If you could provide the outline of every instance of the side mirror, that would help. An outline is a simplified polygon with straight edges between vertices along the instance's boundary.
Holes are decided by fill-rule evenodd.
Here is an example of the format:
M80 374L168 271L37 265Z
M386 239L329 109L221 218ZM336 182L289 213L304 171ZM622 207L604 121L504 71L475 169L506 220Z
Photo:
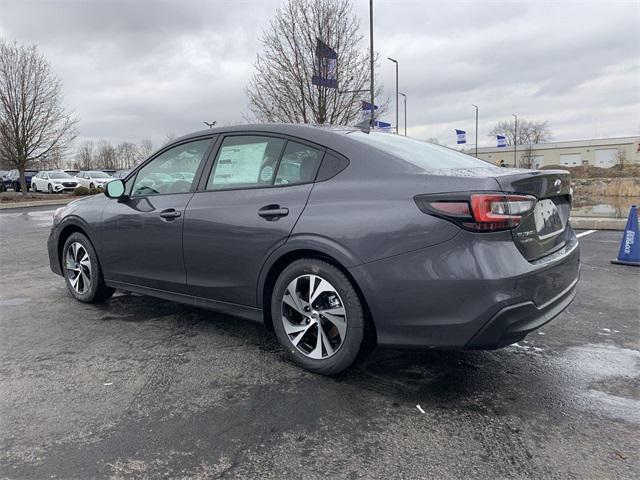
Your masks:
M120 198L124 196L125 190L125 186L124 182L120 179L116 179L106 183L104 193L107 197L112 198Z

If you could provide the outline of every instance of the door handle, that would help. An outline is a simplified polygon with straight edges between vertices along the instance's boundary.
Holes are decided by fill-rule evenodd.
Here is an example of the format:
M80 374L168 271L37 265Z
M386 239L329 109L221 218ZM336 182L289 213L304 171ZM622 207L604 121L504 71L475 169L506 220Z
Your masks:
M289 209L285 207L281 207L278 205L268 205L263 207L258 211L258 215L261 217L271 221L276 220L281 217L287 216L289 213Z
M168 209L166 209L160 212L160 217L166 219L171 219L176 218L181 216L181 212L176 210L172 208Z

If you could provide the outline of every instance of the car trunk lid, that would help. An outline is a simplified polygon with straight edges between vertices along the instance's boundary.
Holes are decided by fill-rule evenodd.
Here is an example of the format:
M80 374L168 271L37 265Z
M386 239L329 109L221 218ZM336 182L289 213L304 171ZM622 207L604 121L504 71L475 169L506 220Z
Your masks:
M567 228L571 205L570 173L562 170L535 170L503 169L504 171L494 174L495 178L504 192L527 194L535 196L538 200L532 214L526 216L523 220L512 232L513 239L518 248L527 260L532 261L554 252L562 248L568 239L569 232Z

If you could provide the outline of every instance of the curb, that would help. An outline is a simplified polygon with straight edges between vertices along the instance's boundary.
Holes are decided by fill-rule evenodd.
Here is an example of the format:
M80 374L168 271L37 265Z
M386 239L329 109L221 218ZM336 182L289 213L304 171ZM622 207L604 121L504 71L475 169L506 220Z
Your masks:
M626 223L626 219L622 218L613 218L591 217L570 217L571 224L574 229L595 230L611 230L620 231L624 230Z
M7 209L26 208L38 206L57 205L64 205L77 198L68 198L52 200L47 200L27 202L9 202L0 204L0 210Z

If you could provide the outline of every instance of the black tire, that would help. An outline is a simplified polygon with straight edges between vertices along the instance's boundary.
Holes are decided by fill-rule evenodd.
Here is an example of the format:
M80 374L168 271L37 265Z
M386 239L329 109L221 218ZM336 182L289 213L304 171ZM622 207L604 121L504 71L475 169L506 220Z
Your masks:
M35 182L32 182L30 188L33 193L37 193L37 187Z
M313 258L303 258L293 262L282 271L275 283L271 300L271 314L273 322L274 331L278 340L292 360L306 369L324 375L337 375L352 365L357 358L363 344L366 318L364 310L359 297L351 282L339 269L327 262ZM295 347L285 329L282 318L283 314L282 299L290 283L297 278L308 274L312 274L321 277L329 282L338 294L346 312L347 325L345 337L336 352L327 358L317 359L311 358L300 351Z
M90 190L94 190L95 188L95 186L92 182L89 187Z
M63 273L67 287L70 293L75 299L85 303L94 303L101 302L111 297L114 293L115 289L106 286L104 280L98 258L92 245L88 238L83 233L75 232L68 237L62 251L62 265ZM72 287L66 264L67 253L71 245L76 242L81 244L84 248L89 256L91 267L91 275L88 290L81 294Z
M53 193L53 189L51 184L49 184L48 187L48 193L51 194Z

